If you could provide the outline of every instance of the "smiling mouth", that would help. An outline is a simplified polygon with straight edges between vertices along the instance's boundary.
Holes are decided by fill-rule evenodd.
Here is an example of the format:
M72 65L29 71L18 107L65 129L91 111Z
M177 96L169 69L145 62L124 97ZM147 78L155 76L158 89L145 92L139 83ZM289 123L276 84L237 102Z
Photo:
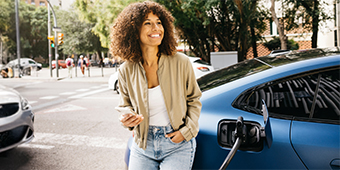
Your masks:
M150 36L153 38L156 38L161 36L158 34L154 34Z

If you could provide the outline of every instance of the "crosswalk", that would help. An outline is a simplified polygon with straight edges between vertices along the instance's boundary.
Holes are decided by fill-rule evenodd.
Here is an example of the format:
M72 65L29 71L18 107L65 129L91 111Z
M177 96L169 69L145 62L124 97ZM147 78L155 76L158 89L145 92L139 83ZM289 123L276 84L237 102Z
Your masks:
M55 146L60 145L79 146L79 147L83 146L90 147L107 148L114 149L125 149L127 144L126 139L122 139L114 137L103 137L97 136L75 135L67 134L45 133L35 133L35 138L29 143L20 145L19 147L33 148L46 149L53 149Z
M67 92L63 92L57 95L43 96L38 99L41 100L51 100L59 98L63 96L70 96L67 98L71 99L75 99L84 97L90 95L105 91L110 90L106 87L108 87L108 84L101 84L103 85L88 87L90 88L77 89L74 91ZM36 103L39 101L30 101L29 99L29 104L31 104L31 105ZM85 93L80 93L82 92L87 92ZM99 90L94 90L94 89L98 89Z

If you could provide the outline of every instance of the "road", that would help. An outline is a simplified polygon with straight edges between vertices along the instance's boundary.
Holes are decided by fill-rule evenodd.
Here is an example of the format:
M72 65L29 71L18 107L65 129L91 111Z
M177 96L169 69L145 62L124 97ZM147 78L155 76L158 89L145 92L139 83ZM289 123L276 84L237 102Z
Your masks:
M70 169L75 170L111 169L115 170L126 169L126 166L123 160L127 141L132 134L120 125L118 119L118 113L113 109L118 103L119 98L118 94L108 89L107 77L115 71L105 67L105 77L99 76L99 69L93 71L92 77L81 77L67 78L62 76L58 78L44 77L28 77L8 79L0 79L0 83L6 86L12 87L22 94L26 98L32 106L35 114L35 137L33 141L6 152L0 154L0 169L13 170L17 169L22 170L30 169L39 170L66 170ZM48 69L43 71L48 73ZM45 74L41 72L40 75Z

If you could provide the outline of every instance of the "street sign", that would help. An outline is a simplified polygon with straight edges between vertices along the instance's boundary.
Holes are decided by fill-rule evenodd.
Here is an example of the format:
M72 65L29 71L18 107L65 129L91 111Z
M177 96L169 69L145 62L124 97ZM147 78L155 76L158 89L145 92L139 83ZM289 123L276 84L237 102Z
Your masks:
M62 31L61 28L62 27L53 27L52 30L55 31Z

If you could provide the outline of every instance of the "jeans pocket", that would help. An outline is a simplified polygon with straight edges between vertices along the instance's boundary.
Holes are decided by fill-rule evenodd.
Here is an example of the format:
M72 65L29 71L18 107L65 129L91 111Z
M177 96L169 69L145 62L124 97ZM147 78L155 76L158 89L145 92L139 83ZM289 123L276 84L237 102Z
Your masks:
M185 140L182 141L178 143L173 142L171 139L172 138L167 138L167 139L170 143L175 145L179 145L185 142Z

